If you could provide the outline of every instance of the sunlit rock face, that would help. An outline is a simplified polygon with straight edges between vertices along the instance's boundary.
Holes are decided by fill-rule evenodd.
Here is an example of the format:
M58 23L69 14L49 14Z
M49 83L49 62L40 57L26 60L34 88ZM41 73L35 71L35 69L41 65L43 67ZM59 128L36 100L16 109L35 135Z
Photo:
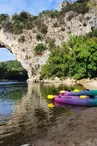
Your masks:
M16 35L9 32L4 31L2 27L0 30L0 43L3 47L4 46L10 50L15 56L17 60L21 62L22 66L27 70L29 79L34 81L38 81L40 77L40 73L41 67L45 64L49 57L51 52L49 50L53 49L51 48L49 48L49 46L47 42L48 38L51 39L55 40L55 44L58 46L60 46L62 42L67 41L69 34L79 35L83 35L91 31L93 27L94 28L97 28L97 14L95 9L93 8L91 8L88 12L84 14L78 13L71 11L67 12L62 19L60 15L60 18L51 18L48 16L43 15L42 14L41 19L47 27L47 32L44 36L44 34L41 35L43 36L42 40L37 40L37 33L39 33L38 29L35 27L29 30L23 30L23 33L19 35ZM40 43L45 44L45 46L49 49L45 50L42 54L35 55L35 51L34 48ZM23 42L19 41L22 35L26 38L25 39ZM61 3L60 8L63 6ZM66 3L63 4L66 5Z
M46 51L41 55L35 55L34 50L33 51L34 47L38 44L38 41L34 38L35 34L33 34L32 30L26 32L25 30L24 34L26 39L25 42L22 43L18 42L18 40L20 37L18 34L17 36L6 32L6 34L1 28L0 33L0 41L1 47L4 46L10 50L15 56L18 61L20 61L23 67L24 68L26 69L28 73L28 77L33 80L39 79L39 74L40 74L39 72L41 67L46 61L47 60L50 53L48 50ZM29 37L32 36L31 38ZM33 40L32 38L33 36Z

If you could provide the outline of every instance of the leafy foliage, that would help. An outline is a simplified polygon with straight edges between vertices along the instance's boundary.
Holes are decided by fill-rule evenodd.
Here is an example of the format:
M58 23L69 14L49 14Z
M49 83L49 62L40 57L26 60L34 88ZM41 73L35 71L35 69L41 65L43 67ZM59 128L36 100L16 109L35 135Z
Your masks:
M0 63L0 79L16 80L26 80L28 76L27 77L27 72L25 71L21 65L21 63L16 60L15 61L1 62Z
M56 45L55 44L55 40L51 38L48 37L46 40L46 42L48 45L50 52L53 48L54 50L54 48Z
M74 5L74 9L73 10L78 13L84 14L89 11L89 8L86 2L82 3L78 4L80 3L75 3Z
M23 33L24 29L28 29L29 30L33 28L34 27L36 27L37 28L39 32L43 33L45 35L47 32L48 26L44 23L44 19L48 19L48 17L52 18L53 19L57 18L58 22L58 24L64 24L64 17L67 12L72 11L77 12L75 13L80 13L84 14L89 11L89 7L90 7L88 3L89 0L78 0L72 3L70 2L72 1L68 0L66 4L62 9L61 11L55 10L50 10L42 11L38 16L34 16L30 14L27 12L23 11L19 14L14 14L14 15L10 17L9 15L5 14L0 14L0 29L3 28L4 30L12 33L18 35ZM68 18L68 20L71 20L74 16L73 13L71 17L70 15ZM57 27L57 23L56 24L55 22L54 27Z
M25 36L23 35L22 34L18 40L18 41L22 43L25 42Z
M87 0L86 1L80 0L76 1L78 2L70 3L69 2L62 8L62 12L65 12L66 13L70 11L74 11L75 12L84 14L89 11L89 8L87 4Z
M41 43L39 44L34 48L36 56L37 55L42 55L42 54L44 51L45 50L48 48L43 44Z
M42 35L38 33L36 36L36 38L38 41L43 39Z
M64 54L69 52L69 48L68 47L64 42L63 47L64 48L55 47L57 48L53 50L47 63L47 64L44 65L41 71L41 76L42 74L41 78L42 78L46 77L44 78L55 76L53 77L57 76L59 77L67 75L68 69L67 63L66 65L65 63L67 59L67 56Z
M90 33L85 36L70 36L68 41L67 43L63 43L62 46L57 48L57 47L53 49L52 53L49 58L46 64L42 67L41 72L41 79L51 77L56 77L54 76L61 77L65 77L69 76L74 78L74 79L91 78L97 77L97 38L96 36L97 34L95 33L97 30L94 30L94 31Z
M84 0L86 1L82 0L77 0L77 3L82 3L90 1L88 0Z
M65 13L73 10L72 5L71 3L67 3L67 5L61 9L63 10L61 11L65 12Z
M8 19L10 17L6 14L0 14L0 24Z
M59 12L56 10L52 10L54 11L50 11L49 16L49 17L54 18L58 17L59 16Z
M91 33L90 31L87 36L90 38L93 37L97 37L97 29L93 29Z
M54 18L59 17L59 11L57 10L45 10L47 11L43 11L38 15L40 16L44 16L42 15L49 16L50 18Z
M10 20L10 17L6 14L1 14L0 17L0 23L2 27L3 27L5 31L8 31L15 34L19 34L23 33L23 29L32 29L32 25L33 27L32 23L32 19L33 17L27 12L24 11L19 14L14 14L11 18Z
M41 33L46 34L47 32L47 28L49 28L45 25L47 24L41 23L39 27L38 25L38 29Z

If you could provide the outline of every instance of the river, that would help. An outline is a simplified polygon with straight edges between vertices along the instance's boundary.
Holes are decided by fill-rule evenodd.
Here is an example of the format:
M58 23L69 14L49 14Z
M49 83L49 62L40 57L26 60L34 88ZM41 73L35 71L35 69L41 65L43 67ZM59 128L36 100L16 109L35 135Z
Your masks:
M83 87L77 85L73 86L57 85L44 85L36 83L26 83L20 82L22 83L16 82L0 82L0 146L20 146L25 144L29 144L43 136L47 134L49 128L53 127L56 125L60 124L61 121L66 119L78 112L80 112L86 108L84 107L67 106L59 105L53 105L56 107L52 108L51 109L48 105L51 101L48 100L47 97L48 94L58 94L60 90L65 89L63 90L68 90L68 89L72 90L76 88L81 89L83 89Z

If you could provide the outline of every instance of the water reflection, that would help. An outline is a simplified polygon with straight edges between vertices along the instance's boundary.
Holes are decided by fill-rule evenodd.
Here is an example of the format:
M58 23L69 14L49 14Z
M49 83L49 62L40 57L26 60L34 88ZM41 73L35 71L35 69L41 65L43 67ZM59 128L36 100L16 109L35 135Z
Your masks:
M76 113L78 113L84 110L87 109L87 107L86 106L74 106L74 105L65 105L61 103L58 103L58 102L53 102L52 104L54 105L54 107L57 107L57 108L66 108L67 109L70 110L70 109L76 112ZM89 108L89 107L88 108Z
M39 137L43 136L47 133L49 128L61 122L61 121L64 117L64 120L69 116L75 113L75 111L70 108L64 107L63 109L62 107L58 108L58 106L55 106L55 108L49 108L47 105L49 102L47 98L48 93L49 94L58 94L59 91L64 88L66 90L67 88L72 89L77 87L67 87L62 85L57 87L51 86L46 85L34 84L30 82L27 87L22 85L13 86L9 86L0 88L0 92L2 92L1 96L0 97L0 106L1 104L0 109L0 145L3 146L18 146L23 144L28 143ZM7 103L3 105L2 103L3 102ZM77 88L83 88L79 86L78 86ZM5 120L6 118L7 116L7 120Z

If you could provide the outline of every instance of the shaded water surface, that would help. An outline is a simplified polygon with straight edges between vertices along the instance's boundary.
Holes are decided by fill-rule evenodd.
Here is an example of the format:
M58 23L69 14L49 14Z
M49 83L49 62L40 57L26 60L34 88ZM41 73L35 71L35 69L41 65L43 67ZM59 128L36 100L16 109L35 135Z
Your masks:
M51 102L47 100L47 95L50 94L58 94L60 90L64 89L65 90L77 88L81 88L82 89L83 88L79 86L71 87L67 87L63 85L55 87L54 85L50 86L30 83L28 85L25 83L0 83L0 146L18 146L32 142L36 139L43 136L47 133L49 128L56 125L60 123L63 118L66 119L77 112L79 112L85 108L80 107L68 106L64 107L66 106L55 105L55 107L53 108L49 108L47 104Z

